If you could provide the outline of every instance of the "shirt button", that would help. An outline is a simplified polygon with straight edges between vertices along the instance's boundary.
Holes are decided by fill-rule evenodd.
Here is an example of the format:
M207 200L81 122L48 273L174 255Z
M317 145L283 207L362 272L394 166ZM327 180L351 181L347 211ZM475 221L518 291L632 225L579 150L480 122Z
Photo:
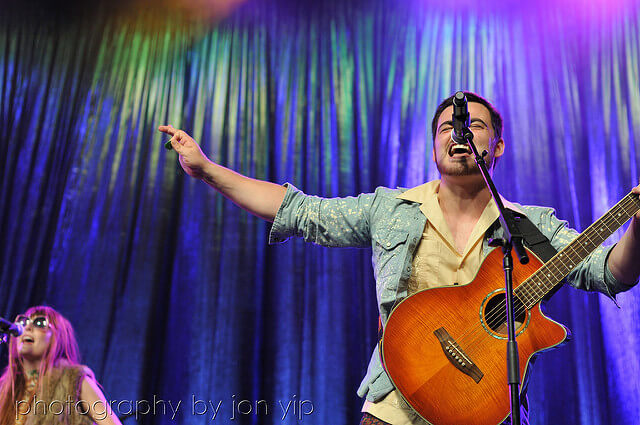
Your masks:
M406 270L408 271L406 272L410 272L411 270L411 266L408 266Z
M388 247L392 246L391 245L391 242L387 242L386 245Z

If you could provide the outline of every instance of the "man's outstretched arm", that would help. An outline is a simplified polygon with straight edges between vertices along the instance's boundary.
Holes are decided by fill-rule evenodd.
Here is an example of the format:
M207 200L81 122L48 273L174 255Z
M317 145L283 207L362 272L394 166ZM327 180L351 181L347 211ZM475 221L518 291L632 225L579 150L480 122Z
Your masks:
M170 141L173 149L178 153L181 166L188 175L202 180L243 209L265 220L273 221L284 198L286 191L285 187L276 184L247 177L212 162L206 157L196 142L186 132L174 128L170 125L164 125L157 128L162 132L172 136Z
M634 285L640 276L640 211L632 219L628 228L618 243L612 250L608 259L608 265L611 272L616 279L628 285ZM640 185L632 189L632 193L640 194Z

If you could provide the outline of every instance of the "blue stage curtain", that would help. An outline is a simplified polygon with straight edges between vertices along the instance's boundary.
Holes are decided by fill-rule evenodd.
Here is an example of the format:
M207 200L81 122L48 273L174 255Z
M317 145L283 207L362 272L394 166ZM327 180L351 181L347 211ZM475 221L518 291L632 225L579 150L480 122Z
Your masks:
M100 12L47 18L33 11L6 9L0 17L0 314L11 318L30 305L45 303L57 308L73 322L86 361L123 414L132 401L148 400L157 407L139 419L139 424L296 423L293 406L312 411L301 424L357 424L361 402L354 394L376 341L377 313L369 250L320 248L295 241L268 247L269 224L249 215L180 170L174 152L165 151L157 126L168 122L192 134L212 160L253 177L281 183L288 181L312 195L345 196L374 190L376 186L413 186L438 176L431 158L431 118L439 101L458 89L474 90L494 102L505 118L506 154L497 166L496 185L512 201L550 206L581 231L638 184L640 152L640 13L630 1L608 6L602 1L567 0L554 6L484 7L450 11L432 2L298 2L254 0L218 24L190 23L151 12L125 16ZM573 342L542 356L535 366L529 389L532 424L639 424L640 412L640 294L637 289L619 296L620 310L606 297L564 288L548 304L549 315L573 329ZM174 421L162 402L180 403ZM210 402L219 410L213 421Z

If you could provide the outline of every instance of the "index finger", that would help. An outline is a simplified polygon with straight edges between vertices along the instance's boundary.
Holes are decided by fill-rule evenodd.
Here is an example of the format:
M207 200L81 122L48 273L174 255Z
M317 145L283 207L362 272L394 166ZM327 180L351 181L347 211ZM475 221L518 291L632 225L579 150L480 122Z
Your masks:
M178 131L170 125L162 125L158 127L158 129L159 131L170 135L173 136Z

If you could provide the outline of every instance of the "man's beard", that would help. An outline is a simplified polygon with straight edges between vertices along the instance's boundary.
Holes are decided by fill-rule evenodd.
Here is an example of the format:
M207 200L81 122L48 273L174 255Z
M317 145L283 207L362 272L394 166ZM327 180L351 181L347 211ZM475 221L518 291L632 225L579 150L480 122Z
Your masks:
M445 165L441 164L436 157L436 165L437 169L441 175L454 176L468 176L481 174L480 169L475 161L470 161L465 157L463 161L454 161L453 163L449 163ZM485 158L487 169L491 170L493 164L494 158L493 154L488 154Z

